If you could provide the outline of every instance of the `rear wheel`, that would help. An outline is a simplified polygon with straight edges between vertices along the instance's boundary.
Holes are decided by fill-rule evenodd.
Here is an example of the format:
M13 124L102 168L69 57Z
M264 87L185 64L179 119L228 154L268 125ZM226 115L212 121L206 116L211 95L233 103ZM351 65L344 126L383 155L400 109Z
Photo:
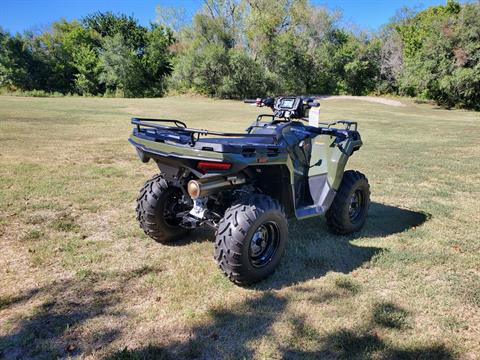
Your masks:
M361 172L349 170L344 173L342 181L336 196L330 208L326 214L327 223L331 231L335 233L344 235L358 231L364 226L366 219L370 202L370 190L367 178Z
M288 227L286 217L279 203L268 196L259 194L254 194L227 209L224 216L221 220L216 234L215 249L215 258L219 266L230 280L239 284L250 284L261 280L270 275L276 268L284 252L288 236Z
M165 180L161 174L159 174L148 180L140 191L137 201L137 206L136 208L137 216L140 226L148 236L160 243L166 243L178 238L189 231L179 226L181 220L176 217L177 213L187 210L187 206L181 203L182 193L181 189L172 185Z

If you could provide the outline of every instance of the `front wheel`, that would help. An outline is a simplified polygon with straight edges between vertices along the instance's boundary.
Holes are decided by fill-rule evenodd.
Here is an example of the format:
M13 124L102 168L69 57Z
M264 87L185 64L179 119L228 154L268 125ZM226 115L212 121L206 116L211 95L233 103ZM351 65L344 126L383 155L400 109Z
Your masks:
M276 268L284 252L288 236L288 226L285 214L277 201L268 196L259 194L254 194L248 198L244 199L227 209L224 216L221 220L216 234L215 249L215 258L219 266L230 280L238 284L247 285L260 281L270 275Z
M343 235L358 231L364 226L367 216L368 210L370 203L370 188L367 178L361 172L349 170L344 173L342 181L334 200L326 215L327 224L332 232Z

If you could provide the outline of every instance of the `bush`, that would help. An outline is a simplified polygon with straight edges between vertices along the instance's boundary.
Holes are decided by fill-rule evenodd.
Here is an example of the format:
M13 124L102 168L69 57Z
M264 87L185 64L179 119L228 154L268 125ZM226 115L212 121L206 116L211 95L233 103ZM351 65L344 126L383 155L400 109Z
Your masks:
M229 55L228 74L223 78L219 93L221 97L241 99L251 97L263 96L269 91L269 82L262 67L247 55L239 51L231 51Z
M443 78L439 84L439 93L436 99L439 103L448 107L452 107L455 106L480 110L480 68L478 67L473 69L469 68L463 68L457 69L450 75Z
M66 96L66 95L59 92L49 92L42 90L35 90L37 89L25 91L14 89L3 88L1 89L0 90L0 95L20 96L23 97L44 97L42 98L51 97L62 97ZM69 95L71 94L66 94Z

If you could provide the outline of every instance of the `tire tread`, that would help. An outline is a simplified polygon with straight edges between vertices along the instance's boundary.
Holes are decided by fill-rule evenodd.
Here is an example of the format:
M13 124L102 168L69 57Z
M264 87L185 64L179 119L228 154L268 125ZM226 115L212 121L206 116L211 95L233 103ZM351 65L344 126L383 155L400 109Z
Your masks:
M368 181L364 174L358 171L349 170L344 173L340 187L330 208L326 214L326 220L329 228L334 234L345 235L360 230L365 221L366 213L363 220L357 225L350 224L350 219L347 219L345 215L345 207L349 200L351 193L355 187L361 186L365 186L366 198L367 203L366 206L366 211L367 213L370 202L370 189Z
M244 265L242 262L242 251L245 241L249 241L246 236L250 227L260 215L266 212L274 212L281 215L286 224L286 218L285 213L279 202L265 195L259 194L254 194L247 198L240 199L238 203L234 204L226 210L224 216L220 221L216 235L215 248L215 259L218 265L225 275L233 282L240 285L247 285L261 280L261 278L252 277L251 273L244 271Z
M137 198L136 212L138 221L141 228L147 236L160 243L166 243L172 240L176 237L180 236L188 231L179 227L178 228L168 227L159 219L157 208L162 197L168 190L172 188L164 178L162 174L158 174L146 181Z

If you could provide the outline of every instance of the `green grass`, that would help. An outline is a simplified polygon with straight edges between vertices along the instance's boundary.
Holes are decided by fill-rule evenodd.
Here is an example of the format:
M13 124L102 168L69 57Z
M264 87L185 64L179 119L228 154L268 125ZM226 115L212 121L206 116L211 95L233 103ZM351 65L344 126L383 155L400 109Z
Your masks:
M57 357L83 357L121 359L236 358L473 358L479 354L480 314L480 214L480 113L444 110L406 100L403 108L350 100L322 101L322 119L358 119L364 145L347 166L361 171L369 177L373 200L366 226L360 233L347 237L330 235L322 218L290 222L289 245L279 268L271 278L249 289L235 286L222 276L213 260L212 232L204 229L173 245L160 245L147 238L137 226L134 209L137 191L157 170L154 164L142 164L126 140L131 130L130 116L172 117L185 120L193 127L241 132L262 110L238 102L180 97L157 99L43 98L0 97L0 358Z

